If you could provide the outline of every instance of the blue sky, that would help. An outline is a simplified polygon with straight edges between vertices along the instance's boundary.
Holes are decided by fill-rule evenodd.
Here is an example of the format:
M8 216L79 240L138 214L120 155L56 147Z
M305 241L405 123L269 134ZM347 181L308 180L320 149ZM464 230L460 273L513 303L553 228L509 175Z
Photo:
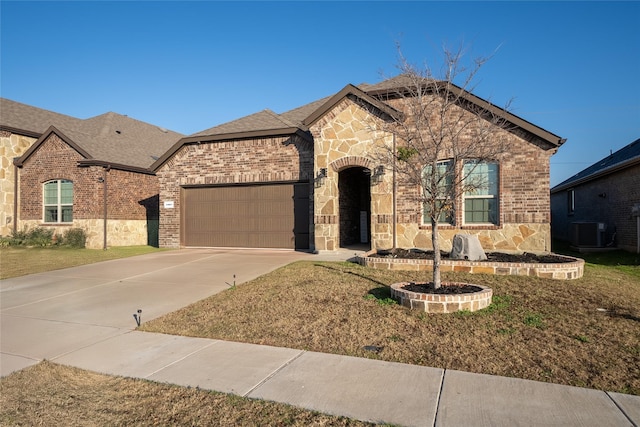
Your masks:
M349 83L374 83L397 73L397 42L410 62L438 67L441 63L441 45L468 47L468 58L495 54L478 75L476 94L501 106L513 98L512 112L568 140L552 158L551 181L554 185L640 137L640 2L364 2L220 2L208 1L186 2L81 2L16 2L0 1L0 96L71 116L86 118L112 111L186 134L190 134L268 108L280 113L334 93Z

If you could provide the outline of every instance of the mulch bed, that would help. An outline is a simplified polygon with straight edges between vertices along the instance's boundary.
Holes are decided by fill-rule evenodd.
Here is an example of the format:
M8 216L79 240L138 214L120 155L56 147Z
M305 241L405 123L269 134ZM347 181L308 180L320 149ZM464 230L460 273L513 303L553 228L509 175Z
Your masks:
M498 262L521 263L564 263L571 262L574 260L564 256L553 254L549 254L539 255L531 253L515 254L510 254L498 252L485 253L489 259L475 262ZM433 260L434 255L434 251L425 251L417 249L401 249L397 248L392 250L380 250L376 253L370 255L370 257L387 258L416 259L424 259ZM441 260L450 260L449 253L441 251Z
M460 294L473 293L482 291L482 288L473 285L465 284L448 284L444 283L441 287L435 289L433 283L429 282L430 283L410 283L402 287L404 290L417 293L438 294L448 294L446 295Z

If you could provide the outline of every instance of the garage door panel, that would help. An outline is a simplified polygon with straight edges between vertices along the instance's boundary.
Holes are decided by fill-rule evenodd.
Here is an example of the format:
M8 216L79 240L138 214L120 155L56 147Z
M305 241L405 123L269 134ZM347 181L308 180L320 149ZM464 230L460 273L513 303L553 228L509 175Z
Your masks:
M190 246L252 247L304 249L308 248L309 238L309 211L308 184L279 184L269 185L189 188L183 189L182 219L183 223L183 245Z

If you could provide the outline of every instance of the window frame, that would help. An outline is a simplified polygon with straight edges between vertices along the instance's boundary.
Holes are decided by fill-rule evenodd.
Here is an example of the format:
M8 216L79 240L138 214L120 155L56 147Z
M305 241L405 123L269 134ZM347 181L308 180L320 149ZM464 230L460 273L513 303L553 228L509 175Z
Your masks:
M574 215L575 211L575 189L571 188L571 189L567 190L567 211L568 215Z
M44 224L69 224L73 223L73 200L74 196L73 185L73 181L65 179L55 179L43 182L43 200L42 198L43 214L42 219ZM48 186L54 187L51 185L55 183L55 203L49 201L47 191ZM63 195L63 184L70 184L70 195ZM48 213L51 212L51 219L48 218ZM69 214L70 218L66 219ZM70 203L68 200L70 197Z
M461 202L462 224L469 226L498 226L500 222L500 165L498 161L493 161L468 159L463 161L462 168L462 179L463 185L468 178L473 175L477 175L476 169L483 164L489 167L488 173L486 177L486 184L481 184L482 188L486 186L486 194L472 194L468 191L461 191ZM481 211L486 213L488 221L468 221L467 218L467 202L473 200L485 200L489 203L493 201L495 208ZM466 166L471 163L476 163L469 175L466 171ZM492 172L496 173L492 178ZM494 220L490 219L494 215ZM492 166L496 169L491 170Z

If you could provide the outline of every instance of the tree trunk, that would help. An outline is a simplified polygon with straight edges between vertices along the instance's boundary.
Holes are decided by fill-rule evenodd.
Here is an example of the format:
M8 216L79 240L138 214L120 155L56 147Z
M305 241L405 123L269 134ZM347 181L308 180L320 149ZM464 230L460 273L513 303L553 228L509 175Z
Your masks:
M441 287L441 282L440 265L441 257L439 244L438 233L438 225L437 221L433 218L431 218L432 232L432 244L434 252L433 267L433 280L434 288L437 289Z

